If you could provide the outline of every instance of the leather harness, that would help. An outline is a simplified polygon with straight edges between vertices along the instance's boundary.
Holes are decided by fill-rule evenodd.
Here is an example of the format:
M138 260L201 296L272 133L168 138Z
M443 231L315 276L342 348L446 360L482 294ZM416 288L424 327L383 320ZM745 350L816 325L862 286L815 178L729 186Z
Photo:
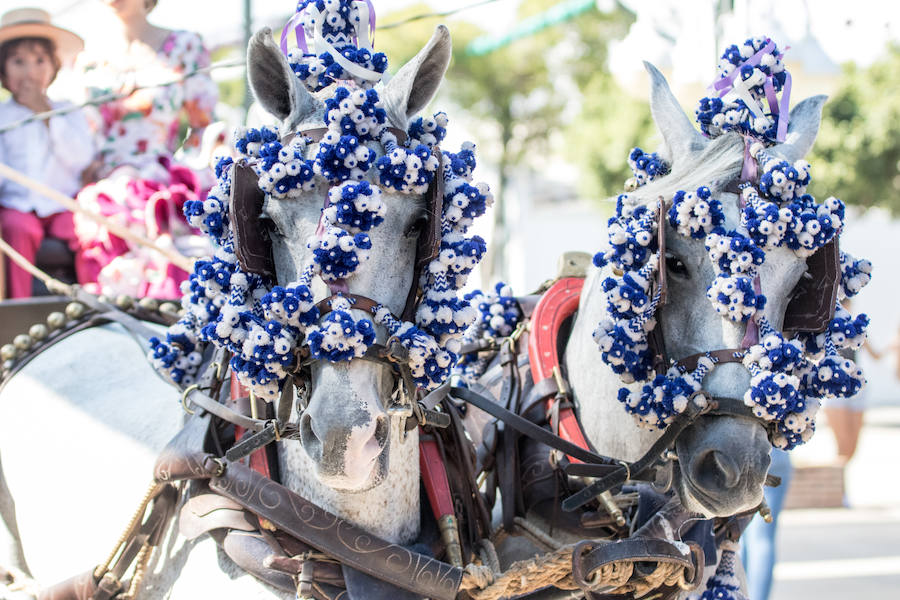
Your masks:
M211 493L190 498L182 512L185 534L194 537L205 532L226 531L221 543L237 563L255 575L285 590L297 583L299 592L321 599L345 598L344 581L332 566L334 560L423 596L448 600L456 598L464 575L460 564L449 564L377 538L319 507L239 461L279 439L297 434L280 419L250 417L216 400L221 381L207 385L211 395L197 388L185 391L184 405L202 408L163 453L155 470L156 489L148 516L135 524L120 557L102 573L92 573L43 592L41 599L114 598L123 590L119 581L144 548L157 545L177 503L177 482L192 480L207 481ZM567 476L597 478L562 502L565 510L572 511L600 495L646 473L670 447L679 433L701 414L743 412L739 401L712 398L704 410L691 402L643 457L631 464L598 454L591 448L579 426L558 358L560 328L577 308L582 282L570 277L555 283L534 310L529 350L534 385L523 399L524 382L520 376L514 338L504 342L498 356L505 376L499 403L472 389L443 387L413 404L418 408L406 428L422 425L455 430L458 440L465 436L450 399L474 405L497 418L498 428L513 430L569 457L562 468ZM702 571L702 558L687 556L678 548L663 539L639 538L612 543L584 541L573 554L573 578L590 598L601 598L591 579L602 566L622 559L682 564L694 584ZM241 264L245 269L270 276L275 275L266 238L252 234L262 206L257 186L244 186L250 172L245 165L236 166L232 206ZM442 175L438 173L429 195L430 228L418 240L415 273L403 315L415 310L420 270L436 255L440 240L439 223ZM427 446L421 459L436 517L451 510L456 497L448 489L447 471L440 468L441 444ZM246 431L224 457L184 442L185 438L205 437L213 415ZM415 393L400 345L389 339L385 345L374 345L364 358L390 364L412 399ZM521 501L514 477L507 470L500 488L514 492L503 494L504 524L508 529ZM468 490L471 517L483 529L490 518L476 486ZM516 459L516 436L504 434L496 458L497 464ZM550 415L550 430L520 415L540 403ZM377 303L366 297L345 293L355 308L372 312ZM474 482L473 460L462 451L458 474ZM836 245L821 260L809 262L830 270L835 268ZM656 363L660 366L669 364L661 334L657 335ZM736 349L709 352L721 362L739 360ZM660 302L666 301L665 268L660 268L658 287ZM192 528L187 512L211 518L210 522ZM665 253L665 226L660 209L659 245ZM679 360L683 367L690 368L700 356ZM301 370L310 358L299 354L297 365ZM320 129L302 133L314 139ZM444 411L432 410L439 401L444 403ZM319 308L327 313L329 297ZM422 437L429 445L435 439L426 435ZM246 560L234 557L244 552ZM278 415L287 417L279 406Z

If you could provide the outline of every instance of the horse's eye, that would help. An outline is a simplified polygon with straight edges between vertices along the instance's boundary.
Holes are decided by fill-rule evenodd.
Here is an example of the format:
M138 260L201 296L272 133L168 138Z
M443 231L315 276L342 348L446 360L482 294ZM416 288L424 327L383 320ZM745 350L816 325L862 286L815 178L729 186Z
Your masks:
M417 236L422 232L429 223L429 216L427 212L423 211L416 216L416 217L409 225L404 233L407 237Z
M688 270L684 263L677 257L673 254L667 252L665 256L665 263L667 272L669 275L673 275L681 277L688 277Z

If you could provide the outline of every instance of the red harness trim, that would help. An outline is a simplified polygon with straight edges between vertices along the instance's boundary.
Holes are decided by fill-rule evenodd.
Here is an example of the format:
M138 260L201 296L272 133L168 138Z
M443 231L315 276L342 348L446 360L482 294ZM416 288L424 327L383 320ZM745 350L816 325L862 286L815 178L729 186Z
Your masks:
M559 333L563 323L577 311L584 278L562 278L551 286L540 299L532 315L528 349L531 372L535 384L559 375L559 382L562 382L559 357L557 352ZM559 427L558 435L564 439L587 450L590 449L581 429L573 408L562 407L559 412ZM551 408L556 399L552 398L547 400L547 409ZM569 461L582 462L570 456ZM560 394L565 394L568 390L560 390Z
M249 467L267 478L272 479L269 463L266 451L266 447L262 447L252 453L249 458ZM235 374L232 371L231 378L230 396L233 401L251 396L249 390L240 384ZM236 425L235 428L235 440L238 441L244 436L247 430ZM253 397L251 401L257 402L257 406L261 411L265 410L265 402Z

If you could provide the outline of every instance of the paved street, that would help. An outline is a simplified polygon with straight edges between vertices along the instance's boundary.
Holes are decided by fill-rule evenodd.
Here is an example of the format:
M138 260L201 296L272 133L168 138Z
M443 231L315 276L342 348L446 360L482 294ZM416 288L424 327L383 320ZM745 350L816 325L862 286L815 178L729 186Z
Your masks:
M843 600L900 599L900 456L900 407L869 409L858 450L846 473L847 498L850 508L785 511L780 520L778 538L779 557L771 600ZM824 421L812 441L794 453L794 464L828 464L834 456L833 436Z

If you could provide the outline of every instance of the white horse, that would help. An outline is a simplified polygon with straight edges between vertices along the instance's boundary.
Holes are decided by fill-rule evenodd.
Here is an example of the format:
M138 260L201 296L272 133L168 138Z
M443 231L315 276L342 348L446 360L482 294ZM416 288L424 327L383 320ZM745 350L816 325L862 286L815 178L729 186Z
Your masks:
M40 354L7 384L0 397L0 452L8 493L0 486L0 564L18 568L46 586L92 568L107 556L152 476L154 460L164 445L182 427L182 412L177 391L162 381L145 362L143 350L115 325L78 333ZM312 367L312 393L301 420L302 442L285 441L279 454L282 483L323 508L388 541L401 544L415 541L420 529L418 438L416 430L402 432L400 419L384 412L396 382L390 366L356 359L345 363L315 362ZM143 582L140 598L294 598L260 582L233 564L207 534L190 543L177 535L177 520ZM387 213L383 224L371 232L373 251L350 280L348 291L374 298L396 315L402 314L412 282L417 236L429 219L423 197L382 190ZM301 86L267 29L253 38L248 50L249 81L259 102L281 121L281 131L303 131L322 127L324 101ZM388 82L376 88L387 113L387 125L406 131L411 117L425 107L439 87L450 59L450 32L441 25L427 45ZM295 281L310 255L305 241L315 232L327 187L321 185L293 200L267 200L264 216L273 223L273 250L279 284ZM318 300L331 294L321 282L313 288ZM384 343L387 334L378 326L378 341ZM384 153L375 143L370 149Z
M676 445L679 466L677 487L685 507L708 516L726 516L754 508L761 502L771 447L764 427L755 419L731 416L704 416L681 434ZM625 412L614 391L623 384L607 365L599 365L598 347L591 335L607 312L605 296L599 282L611 274L609 268L590 268L564 360L586 433L600 453L630 461L638 459L662 433L636 428L633 417ZM723 189L741 173L745 145L739 134L727 134L711 140L702 137L682 111L661 73L648 63L652 83L651 112L664 140L663 154L671 165L671 173L629 193L629 197L654 207L659 197L670 199L676 191L708 186L725 208L725 228L741 230L738 196ZM722 319L705 297L715 272L703 241L679 236L667 221L666 265L669 301L658 311L668 355L675 361L700 352L740 347L747 325ZM758 275L767 301L763 315L779 331L793 290L806 269L806 261L785 246L769 250ZM816 96L799 103L791 112L787 140L768 151L793 163L807 153L816 138L825 96ZM703 388L710 396L741 399L749 386L750 374L741 363L720 364L704 379Z

